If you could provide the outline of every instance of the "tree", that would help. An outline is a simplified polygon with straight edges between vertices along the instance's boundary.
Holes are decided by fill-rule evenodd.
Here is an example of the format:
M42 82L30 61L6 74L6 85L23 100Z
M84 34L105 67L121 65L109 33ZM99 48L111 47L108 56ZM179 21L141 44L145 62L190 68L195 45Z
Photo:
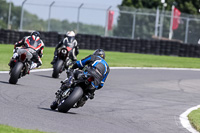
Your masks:
M153 11L154 15L156 13L156 9L158 6L161 10L163 5L162 6L161 0L149 0L151 1L143 0L123 0L120 6L119 7L120 11L126 11L133 12L134 14L135 11L149 13ZM155 17L151 16L140 15L136 15L136 20L135 18L136 23L135 32L135 38L139 38L150 39L154 34L155 21ZM168 14L170 15L172 4L175 4L178 9L184 14L185 13L193 15L198 15L199 13L200 4L200 0L175 0L177 1L171 0L166 0L167 5L166 9L169 13ZM133 16L134 15L121 12L118 21L117 25L113 32L114 36L121 36L130 38L132 36L132 32L133 26L132 28L133 22ZM185 25L186 21L183 21L184 23L178 30L174 32L174 36L178 39L183 39L185 35L186 34L182 31L185 31ZM166 37L168 36L169 30L170 18L166 18L168 19L164 19L164 24L165 22L164 28L168 30L162 34Z
M6 28L7 27L7 23L6 23L8 19L7 18L8 15L7 14L8 9L7 11L8 7L7 9L8 3L7 5L6 1L0 0L0 19L1 23L0 21L1 26L0 27L2 28Z
M167 6L166 8L169 12L171 9L171 7L173 3L175 3L180 11L184 13L195 15L199 15L200 4L200 0L166 0ZM142 8L155 9L159 6L162 7L162 5L161 0L149 0L151 1L143 0L123 0L121 5L119 6L125 6L137 8Z

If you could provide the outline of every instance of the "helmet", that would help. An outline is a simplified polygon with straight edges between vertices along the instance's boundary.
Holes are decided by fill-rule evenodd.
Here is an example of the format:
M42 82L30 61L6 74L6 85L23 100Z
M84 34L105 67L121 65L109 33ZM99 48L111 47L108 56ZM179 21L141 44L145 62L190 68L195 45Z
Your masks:
M40 37L40 33L37 31L33 31L31 34L32 37L34 35L36 37Z
M68 37L68 42L70 43L74 41L75 37L75 35L74 31L68 31L66 34L67 39Z
M105 58L105 53L103 49L98 49L94 51L93 55L97 55L103 58L104 60Z

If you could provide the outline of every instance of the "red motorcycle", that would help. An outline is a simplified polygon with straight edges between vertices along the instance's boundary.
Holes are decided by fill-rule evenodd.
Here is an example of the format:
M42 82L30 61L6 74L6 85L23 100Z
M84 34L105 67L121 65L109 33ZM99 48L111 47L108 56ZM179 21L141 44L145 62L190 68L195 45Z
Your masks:
M36 51L30 48L21 48L17 50L17 54L18 54L17 58L10 62L10 70L9 75L10 73L9 83L14 84L16 84L18 81L18 79L27 74L29 74L30 68L32 62L31 60L33 56L32 53L36 52Z

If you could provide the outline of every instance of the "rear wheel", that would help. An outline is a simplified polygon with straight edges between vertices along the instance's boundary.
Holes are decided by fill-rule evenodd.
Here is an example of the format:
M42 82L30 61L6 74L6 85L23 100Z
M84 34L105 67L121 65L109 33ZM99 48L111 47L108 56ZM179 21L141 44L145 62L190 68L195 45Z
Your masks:
M23 63L21 62L17 62L13 68L12 69L10 75L9 83L14 84L16 84L20 76L21 71L23 67Z
M59 112L63 112L64 113L69 111L73 106L77 101L78 103L78 100L82 97L83 93L83 91L81 87L77 86L78 87L75 87L73 91L72 91L67 99L65 99L62 101L61 102L58 106L58 110Z
M53 66L53 70L52 77L54 78L58 78L60 74L63 70L62 71L63 67L62 69L63 65L63 60L57 60Z

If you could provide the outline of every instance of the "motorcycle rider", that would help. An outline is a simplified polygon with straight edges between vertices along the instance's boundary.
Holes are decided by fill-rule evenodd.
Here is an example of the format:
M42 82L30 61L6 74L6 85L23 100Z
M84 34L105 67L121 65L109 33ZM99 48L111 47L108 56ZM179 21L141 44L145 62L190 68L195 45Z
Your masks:
M58 48L59 48L64 45L66 46L70 44L73 45L74 48L70 51L69 52L69 57L73 62L77 61L77 58L76 57L79 53L77 40L75 39L75 35L74 31L69 31L66 33L66 37L61 41L57 44L56 48L55 48L53 61L51 63L52 65L56 62L57 58L57 54Z
M35 50L37 52L33 53L33 56L31 60L34 62L31 65L31 69L33 69L42 65L42 63L41 59L43 55L43 51L44 45L43 41L40 38L40 34L38 31L34 31L29 35L31 36L26 36L21 40L20 41L15 43L14 48L14 53L12 58L9 64L10 67L11 62L18 57L17 50L17 48L22 46L22 48L31 48Z
M82 69L87 65L88 67L85 72L87 72L93 76L94 77L94 81L92 81L90 86L87 89L88 93L81 99L79 103L77 103L77 106L80 107L84 105L88 98L92 99L94 98L94 94L95 90L98 90L102 88L105 82L110 70L108 65L106 61L105 60L105 53L103 49L98 49L94 51L93 55L90 55L85 58L81 60L76 62L72 67L71 71L68 72L68 76L72 78L68 78L72 81L68 82L67 82L66 86L70 87L74 80L75 79L79 79L77 78L81 76L78 75L84 72L80 70L73 70L77 68Z

